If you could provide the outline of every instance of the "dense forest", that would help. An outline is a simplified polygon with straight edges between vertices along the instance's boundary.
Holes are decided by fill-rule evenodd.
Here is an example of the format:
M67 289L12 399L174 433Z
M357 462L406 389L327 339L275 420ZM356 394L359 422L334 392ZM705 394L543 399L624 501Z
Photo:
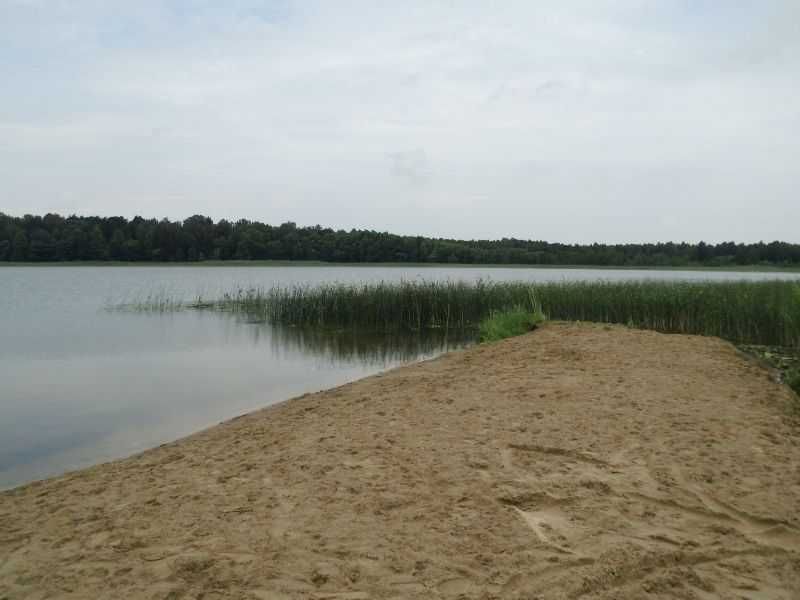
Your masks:
M38 262L55 261L140 261L161 262L219 260L304 260L342 262L394 262L620 266L725 266L750 265L800 266L800 245L781 242L742 244L731 242L716 244L658 243L654 244L574 245L514 239L468 241L400 235L366 230L335 230L319 226L299 227L290 222L275 226L247 220L214 222L208 217L195 215L182 222L142 218L61 216L55 215L13 217L0 213L0 261Z

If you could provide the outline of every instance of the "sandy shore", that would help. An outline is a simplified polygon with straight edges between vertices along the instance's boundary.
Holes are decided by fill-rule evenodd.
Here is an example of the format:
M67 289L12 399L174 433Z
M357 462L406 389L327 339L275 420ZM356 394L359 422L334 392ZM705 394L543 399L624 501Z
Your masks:
M452 354L259 411L143 454L0 494L0 599L89 598L157 599L410 598L721 598L800 599L800 427L786 417L792 393L722 340L587 325L550 324L529 335Z

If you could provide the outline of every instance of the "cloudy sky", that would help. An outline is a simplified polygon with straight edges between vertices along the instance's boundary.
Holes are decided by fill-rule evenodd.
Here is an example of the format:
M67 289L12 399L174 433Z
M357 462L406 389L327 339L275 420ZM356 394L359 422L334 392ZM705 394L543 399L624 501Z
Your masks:
M716 0L455 1L160 1L0 0L0 211L16 215L45 212L183 218L198 212L216 218L240 218L466 238L511 236L569 242L800 240L800 1Z

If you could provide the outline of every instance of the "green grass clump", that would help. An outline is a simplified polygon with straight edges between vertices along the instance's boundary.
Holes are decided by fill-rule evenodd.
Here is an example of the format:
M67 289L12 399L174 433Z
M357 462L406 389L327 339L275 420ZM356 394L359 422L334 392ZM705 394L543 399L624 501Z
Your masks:
M479 342L492 342L515 336L521 335L535 329L544 319L544 315L540 312L533 312L521 307L506 311L494 311L479 324Z

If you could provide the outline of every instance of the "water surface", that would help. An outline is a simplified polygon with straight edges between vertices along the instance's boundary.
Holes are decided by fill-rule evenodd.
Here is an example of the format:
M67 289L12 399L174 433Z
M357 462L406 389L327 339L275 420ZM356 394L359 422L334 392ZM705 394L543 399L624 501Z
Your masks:
M416 279L475 279L547 281L593 279L740 279L797 278L798 274L777 273L444 267L333 266L219 267L183 266L77 267L0 267L0 489L111 459L121 457L183 436L239 414L301 394L333 386L470 343L470 336L443 333L403 336L332 334L245 322L231 314L195 311L162 314L107 311L106 306L158 294L190 300L199 296L213 298L240 287L268 287L282 284Z

